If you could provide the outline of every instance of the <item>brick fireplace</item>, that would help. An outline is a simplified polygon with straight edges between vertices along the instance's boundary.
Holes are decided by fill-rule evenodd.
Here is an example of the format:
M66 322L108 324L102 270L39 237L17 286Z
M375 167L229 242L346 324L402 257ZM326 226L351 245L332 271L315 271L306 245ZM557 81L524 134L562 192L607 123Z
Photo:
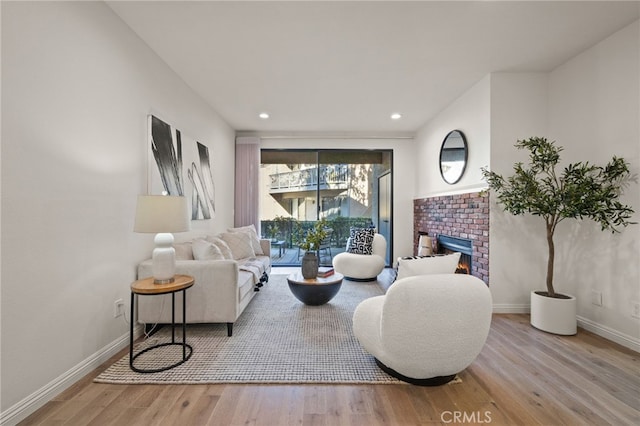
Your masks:
M457 238L470 240L472 245L472 274L489 284L489 199L478 192L414 199L414 250L416 250L420 233L428 233L436 241L438 234Z

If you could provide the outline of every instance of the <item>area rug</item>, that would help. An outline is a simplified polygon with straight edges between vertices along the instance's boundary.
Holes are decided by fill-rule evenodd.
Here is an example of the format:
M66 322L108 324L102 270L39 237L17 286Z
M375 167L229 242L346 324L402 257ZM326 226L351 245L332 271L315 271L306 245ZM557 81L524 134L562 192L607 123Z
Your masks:
M187 341L193 348L193 355L186 363L165 372L145 374L133 372L129 367L128 353L94 380L101 383L144 384L258 383L403 383L380 370L376 365L374 358L362 349L352 332L352 315L359 302L367 298L383 294L381 287L375 282L363 283L344 280L340 291L329 303L319 306L307 306L298 301L289 290L285 275L272 275L270 280L254 298L234 325L232 337L227 337L225 324L191 325L187 326ZM147 368L170 364L182 355L170 349L166 351L155 349L136 360L136 366ZM159 332L135 346L136 353L150 345L170 340L171 327L164 327Z

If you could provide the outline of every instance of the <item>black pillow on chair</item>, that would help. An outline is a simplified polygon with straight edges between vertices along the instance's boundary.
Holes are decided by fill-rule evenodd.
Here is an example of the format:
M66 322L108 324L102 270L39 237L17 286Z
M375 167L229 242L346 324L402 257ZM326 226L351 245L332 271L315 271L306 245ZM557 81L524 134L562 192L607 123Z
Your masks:
M375 229L371 228L350 228L350 244L346 252L357 254L370 255L372 254L372 244L375 232Z

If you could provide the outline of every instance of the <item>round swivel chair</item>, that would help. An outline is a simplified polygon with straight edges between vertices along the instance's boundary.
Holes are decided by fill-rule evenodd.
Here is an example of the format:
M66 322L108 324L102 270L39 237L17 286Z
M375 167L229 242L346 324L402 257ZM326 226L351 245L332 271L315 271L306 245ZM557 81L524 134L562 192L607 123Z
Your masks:
M389 374L406 382L424 386L433 386L447 383L473 362L483 347L489 332L492 310L491 294L486 284L474 276L462 274L438 274L413 276L401 279L392 284L385 295L366 299L357 306L353 318L353 332L364 349L374 356L379 367Z
M333 259L332 263L335 271L344 275L345 279L353 281L374 281L383 270L385 266L385 260L387 245L386 239L380 234L375 233L373 237L372 246L372 254L368 255L345 252L337 254ZM346 246L349 247L349 241Z

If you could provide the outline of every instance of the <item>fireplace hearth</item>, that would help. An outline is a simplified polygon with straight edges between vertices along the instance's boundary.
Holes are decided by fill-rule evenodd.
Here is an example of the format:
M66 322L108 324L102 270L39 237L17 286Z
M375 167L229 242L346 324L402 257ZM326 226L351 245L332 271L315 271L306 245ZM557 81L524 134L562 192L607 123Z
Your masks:
M444 235L437 235L437 254L446 254L460 252L461 256L455 273L467 274L471 274L472 269L473 249L473 240L456 237Z

